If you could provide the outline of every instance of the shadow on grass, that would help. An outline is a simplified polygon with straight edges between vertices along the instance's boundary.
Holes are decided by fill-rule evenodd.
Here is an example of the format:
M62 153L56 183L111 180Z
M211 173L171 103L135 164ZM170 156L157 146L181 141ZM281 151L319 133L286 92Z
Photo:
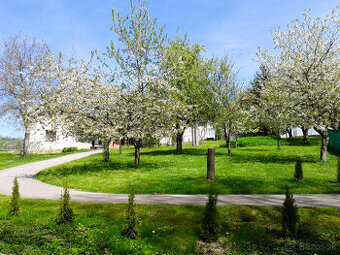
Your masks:
M253 154L247 153L249 154L241 153L246 150L242 150L231 155L231 161L235 163L245 163L249 162L260 163L265 163L286 164L291 164L296 162L297 158L297 156L293 155L283 155L276 151L264 155L258 154ZM318 158L316 156L310 155L305 155L303 156L302 157L302 161L306 163L315 163L319 162ZM256 152L258 150L254 148L255 149L247 149L247 150Z
M207 149L205 148L183 148L182 153L181 155L177 154L176 150L159 150L147 151L141 152L141 155L160 156L165 155L179 155L177 156L184 155L189 155L198 156L207 155ZM225 155L225 153L220 152L216 152L216 155Z
M47 171L40 172L38 175L41 175L55 173L60 176L63 176L75 174L98 173L105 171L114 171L123 170L127 172L140 170L141 171L149 171L163 167L170 163L164 162L151 162L153 163L146 162L142 162L139 166L135 166L132 160L129 160L121 162L105 162L101 160L95 159L82 164L72 165L62 166L62 165Z

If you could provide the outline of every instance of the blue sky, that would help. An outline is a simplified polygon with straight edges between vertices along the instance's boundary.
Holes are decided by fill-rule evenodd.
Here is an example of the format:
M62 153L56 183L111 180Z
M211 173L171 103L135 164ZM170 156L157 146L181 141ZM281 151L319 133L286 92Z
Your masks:
M180 33L187 33L191 41L205 45L208 56L219 56L225 54L232 56L236 62L236 66L239 71L239 79L248 84L258 67L255 57L258 47L265 48L272 48L272 42L269 30L279 27L284 27L292 20L300 17L305 9L311 9L311 15L317 17L323 17L331 13L331 9L340 4L340 0L214 0L148 0L148 7L150 15L158 18L158 24L165 25L167 33L171 36L175 35L178 28ZM129 0L123 0L4 0L0 0L0 41L4 40L11 34L21 31L23 35L32 36L46 40L52 50L58 52L69 53L74 50L80 58L89 58L91 50L97 49L102 52L115 36L110 29L112 22L111 9L126 15L129 11ZM6 120L0 120L0 136L22 137L22 131L18 130Z

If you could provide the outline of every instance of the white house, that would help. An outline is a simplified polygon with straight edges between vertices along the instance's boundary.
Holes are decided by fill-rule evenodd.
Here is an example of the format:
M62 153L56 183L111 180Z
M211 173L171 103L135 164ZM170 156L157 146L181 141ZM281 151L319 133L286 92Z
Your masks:
M42 125L40 122L31 127L29 141L29 153L55 153L60 152L66 147L76 147L79 149L90 149L92 144L88 142L83 142L79 141L74 137L65 135L62 131L60 127L55 127L50 124L46 124Z
M299 136L303 136L303 133L301 128L297 127L293 128L292 129L292 133L293 137ZM319 136L319 134L314 128L310 128L308 131L308 135L311 136ZM285 134L280 136L283 138L287 138L289 137L288 133Z
M196 144L199 144L201 141L209 139L215 139L215 131L212 126L208 125L206 127L200 126L195 129L191 128L190 127L185 129L185 131L183 135L183 142L196 142ZM172 137L164 137L166 138L162 138L160 141L161 144L168 144L168 145L172 144Z

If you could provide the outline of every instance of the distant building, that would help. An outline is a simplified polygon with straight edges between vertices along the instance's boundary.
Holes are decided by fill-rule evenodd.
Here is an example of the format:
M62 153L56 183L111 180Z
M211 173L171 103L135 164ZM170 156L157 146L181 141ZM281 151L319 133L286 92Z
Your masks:
M185 129L185 131L183 135L183 142L191 142L196 141L196 144L199 144L201 141L206 140L214 140L215 138L215 131L212 126L208 125L206 127L200 126L195 129L194 129L190 127ZM176 142L173 137L165 137L160 140L161 145L162 144L166 144L171 145L171 144Z
M299 136L303 136L303 133L301 128L297 127L293 128L292 129L292 133L293 137ZM314 128L310 128L308 131L308 135L311 136L319 136L319 134ZM283 138L288 138L289 136L289 134L287 133L283 135L280 136Z
M68 136L64 134L61 129L50 124L44 125L38 123L31 127L29 142L29 153L54 153L61 152L63 148L68 147L76 147L79 149L88 149L92 146L91 142L86 142L80 141L76 138L72 136Z

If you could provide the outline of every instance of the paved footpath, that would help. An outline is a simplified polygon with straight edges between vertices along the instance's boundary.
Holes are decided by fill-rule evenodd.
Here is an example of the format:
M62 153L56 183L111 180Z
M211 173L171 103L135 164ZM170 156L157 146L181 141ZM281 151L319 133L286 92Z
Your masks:
M47 168L70 162L102 151L90 151L80 153L72 154L56 158L0 170L0 194L11 195L13 180L17 175L20 188L21 197L26 198L54 200L58 200L63 188L37 181L34 176L41 171ZM135 202L139 204L160 204L183 205L202 205L206 203L207 199L207 195L176 195L166 194L162 195L156 194L136 195ZM247 205L270 206L281 206L284 199L284 195L219 195L218 200L218 205ZM81 191L70 189L71 201L83 202L104 203L127 203L128 198L128 194L121 194L99 193ZM301 207L331 207L340 208L340 194L317 194L315 195L294 195L298 205Z

